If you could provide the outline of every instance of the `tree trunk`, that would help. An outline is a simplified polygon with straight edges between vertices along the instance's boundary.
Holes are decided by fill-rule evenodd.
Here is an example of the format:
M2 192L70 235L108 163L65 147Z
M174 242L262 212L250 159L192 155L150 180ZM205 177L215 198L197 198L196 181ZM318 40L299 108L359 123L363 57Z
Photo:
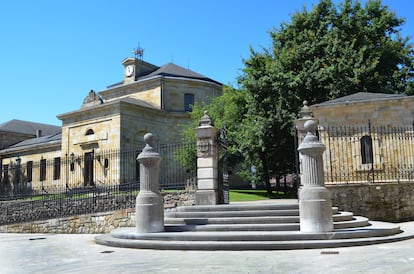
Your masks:
M276 179L276 191L278 195L278 191L279 192L281 187L280 186L280 176L277 176Z
M261 152L260 154L260 158L262 163L263 171L263 179L264 179L267 192L268 195L271 199L272 195L272 191L270 183L270 178L268 165L267 160L267 158L264 152Z

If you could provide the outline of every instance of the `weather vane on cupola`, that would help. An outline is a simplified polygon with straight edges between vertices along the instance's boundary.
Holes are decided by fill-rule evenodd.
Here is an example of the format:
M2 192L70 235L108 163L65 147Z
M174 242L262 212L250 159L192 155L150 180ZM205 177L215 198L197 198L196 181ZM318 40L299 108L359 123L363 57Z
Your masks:
M134 54L136 59L138 59L142 61L143 59L144 49L140 47L139 43L138 46L138 47L133 50L133 54Z

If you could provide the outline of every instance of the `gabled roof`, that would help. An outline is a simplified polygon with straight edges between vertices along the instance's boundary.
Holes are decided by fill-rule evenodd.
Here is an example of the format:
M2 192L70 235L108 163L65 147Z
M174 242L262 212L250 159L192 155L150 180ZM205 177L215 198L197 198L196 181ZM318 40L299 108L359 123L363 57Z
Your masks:
M31 135L35 136L37 130L41 130L42 131L42 135L49 135L61 132L61 127L47 124L31 122L14 119L7 122L0 124L0 131L11 132Z
M186 69L173 63L169 63L160 67L160 68L153 72L147 75L141 77L136 80L143 79L155 76L162 76L173 77L186 78L202 80L211 82L222 85L218 82L207 77L203 75L188 69Z
M7 150L16 148L29 146L42 145L49 143L61 142L62 135L61 133L57 133L55 134L49 135L36 138L34 138L28 139L13 145L7 148Z
M317 104L311 106L314 107L333 105L336 105L354 103L370 102L374 101L389 100L406 98L408 96L401 94L391 94L379 93L363 92L360 92L338 98Z
M134 80L136 81L148 79L154 77L160 76L178 78L185 78L190 79L201 80L221 85L223 84L219 82L191 70L184 68L173 63L168 63L149 73L138 77ZM124 82L123 81L107 86L109 88L115 87L123 84Z

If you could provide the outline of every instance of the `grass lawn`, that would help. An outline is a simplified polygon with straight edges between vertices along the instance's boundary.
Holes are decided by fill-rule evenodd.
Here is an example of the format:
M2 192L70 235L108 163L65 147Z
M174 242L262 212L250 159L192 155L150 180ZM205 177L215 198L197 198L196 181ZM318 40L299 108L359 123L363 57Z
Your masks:
M256 189L251 189L249 190L230 190L229 194L230 196L230 202L245 201L249 201L264 200L268 199L287 198L295 198L295 197L291 195L285 196L284 192L275 192L275 190L273 190L272 197L268 198L267 191L263 189L258 190Z
M229 194L230 196L230 200L231 202L244 201L249 201L262 200L269 199L266 190L230 190Z

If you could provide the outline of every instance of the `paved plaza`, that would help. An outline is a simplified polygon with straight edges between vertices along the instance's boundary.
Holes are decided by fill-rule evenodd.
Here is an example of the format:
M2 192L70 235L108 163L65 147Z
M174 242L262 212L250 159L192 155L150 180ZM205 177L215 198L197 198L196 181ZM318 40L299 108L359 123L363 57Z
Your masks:
M414 239L391 243L366 246L325 249L318 249L278 251L172 251L144 250L109 247L95 244L94 239L95 235L87 234L5 234L0 234L0 273L101 273L202 273L348 273L414 273ZM401 228L414 228L414 222L401 223Z

